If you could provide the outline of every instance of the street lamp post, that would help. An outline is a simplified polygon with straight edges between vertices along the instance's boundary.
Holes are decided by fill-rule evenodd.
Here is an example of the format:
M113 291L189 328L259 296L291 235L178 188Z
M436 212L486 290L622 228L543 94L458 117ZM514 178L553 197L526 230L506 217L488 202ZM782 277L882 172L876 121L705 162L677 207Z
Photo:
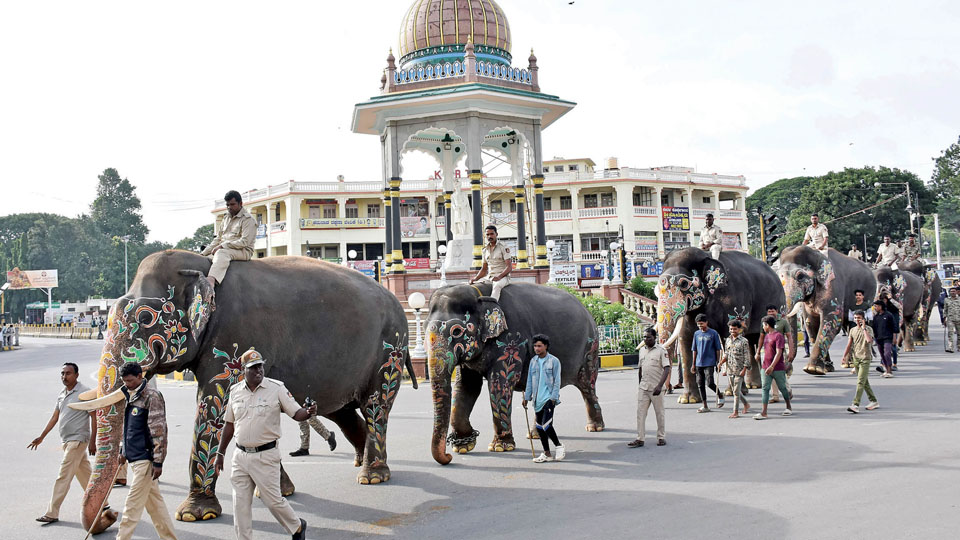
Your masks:
M914 235L914 224L913 222L914 218L910 187L909 182L875 182L874 186L879 189L884 185L900 185L905 186L905 193L907 200L907 205L905 209L907 211L910 227L910 233Z
M612 276L611 284L615 285L619 285L623 283L620 272L614 273L612 261L610 264L610 272ZM619 265L619 261L620 263L619 251L622 245L618 242L614 242L610 244L611 252L611 257L616 257Z
M610 252L607 250L601 250L601 256L606 262L603 272L603 279L600 285L610 285L611 283L609 274L611 262L610 259Z
M423 294L419 292L413 292L408 298L408 305L415 311L416 329L416 345L410 357L423 358L427 355L424 348L421 325L421 310L425 304L425 298Z
M6 322L3 319L5 313L5 292L10 286L10 282L5 282L0 288L0 322Z
M549 271L549 277L547 283L550 284L555 284L556 282L554 270L553 261L555 255L556 241L552 239L546 242L546 246L548 251Z
M355 268L355 260L358 255L357 251L352 249L347 252L348 258L348 264L350 268Z
M445 245L438 245L437 250L439 255L439 259L438 263L440 267L441 276L440 277L440 287L444 287L448 285L447 284L445 273L445 256L447 249Z
M128 275L128 243L130 239L130 235L125 235L120 238L123 242L125 247L124 248L125 272L125 292L129 290Z

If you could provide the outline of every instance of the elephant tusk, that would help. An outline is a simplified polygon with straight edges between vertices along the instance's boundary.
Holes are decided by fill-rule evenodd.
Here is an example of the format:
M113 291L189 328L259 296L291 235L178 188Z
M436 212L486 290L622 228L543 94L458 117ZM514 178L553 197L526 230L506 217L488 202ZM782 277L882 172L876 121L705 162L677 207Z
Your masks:
M685 316L681 317L679 322L673 333L671 335L663 345L665 349L670 347L678 339L685 322Z
M119 402L126 398L121 389L118 389L113 392L103 397L86 401L80 401L72 403L68 405L72 409L84 411L90 411L104 408Z
M794 306L791 310L787 315L786 318L796 317L800 312L803 306L802 307L802 302L796 302Z
M77 397L81 401L89 401L97 398L97 389L93 388L82 393Z

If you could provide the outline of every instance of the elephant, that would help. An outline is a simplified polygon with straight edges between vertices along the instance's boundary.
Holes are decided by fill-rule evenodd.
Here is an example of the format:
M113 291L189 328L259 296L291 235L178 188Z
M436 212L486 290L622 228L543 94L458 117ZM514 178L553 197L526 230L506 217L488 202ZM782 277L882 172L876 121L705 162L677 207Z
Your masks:
M790 246L782 251L778 272L784 290L793 333L796 333L795 318L802 308L806 316L806 336L815 336L810 359L804 370L807 374L822 375L835 370L829 358L829 348L844 322L848 320L850 307L856 305L855 290L862 290L866 294L876 289L877 283L872 270L864 263L830 248L826 257L819 251L806 246Z
M921 277L924 281L924 290L921 302L921 313L919 317L914 337L921 345L925 345L929 339L929 321L932 313L937 307L937 303L943 287L939 276L936 271L935 265L925 266L919 261L910 261L898 265L900 270L905 270Z
M924 291L923 279L912 272L897 270L882 265L874 271L877 283L876 294L876 299L879 299L882 293L888 293L892 299L898 303L900 311L901 332L904 353L915 351L913 334L920 315L922 298Z
M579 389L585 403L588 422L586 431L602 431L605 427L595 386L599 368L598 330L593 318L583 305L570 293L557 288L529 283L516 282L503 289L499 303L489 297L492 288L489 283L450 285L437 290L431 295L427 320L428 358L434 406L434 423L431 447L433 458L442 465L448 465L453 457L445 452L448 440L456 453L466 453L474 448L479 434L470 424L469 418L486 377L493 417L494 434L488 450L496 452L515 450L515 444L511 413L513 392L525 390L529 364L534 355L531 338L538 333L547 335L550 341L549 352L561 361L561 386L574 385ZM451 389L455 367L457 374L454 395ZM453 428L448 439L447 427ZM452 397L455 403L451 410Z
M761 334L762 318L767 315L766 305L775 305L781 314L785 312L784 292L774 271L765 263L743 252L723 251L718 260L702 249L691 247L672 251L664 261L664 267L655 291L658 300L656 324L659 338L674 359L676 356L673 345L679 339L681 364L686 381L685 390L678 398L679 403L700 403L690 372L693 361L691 348L696 327L695 318L701 313L706 315L709 326L725 338L729 335L729 322L739 320L744 326L744 334L750 343L752 358ZM748 383L751 388L760 388L759 368L754 359ZM788 338L788 358L791 362L796 352L796 332Z
M244 378L239 356L254 347L266 358L265 375L283 381L299 403L309 396L317 403L318 413L335 422L355 448L360 483L380 483L390 479L386 448L387 418L400 386L403 368L408 370L416 385L408 352L408 324L399 301L378 283L351 269L304 257L278 257L233 263L223 282L214 290L205 278L212 262L196 253L169 250L152 254L142 261L130 289L111 309L101 356L96 394L103 397L120 387L119 368L127 362L139 362L149 377L190 369L198 380L197 408L189 466L189 493L176 512L177 520L190 521L217 518L222 510L215 491L217 478L215 463L219 445L230 388ZM118 445L123 423L123 406L98 409L97 451L93 475L83 497L83 525L86 530L97 520L95 531L102 531L117 518L114 512L99 512L117 468ZM293 487L283 473L284 494L292 494Z

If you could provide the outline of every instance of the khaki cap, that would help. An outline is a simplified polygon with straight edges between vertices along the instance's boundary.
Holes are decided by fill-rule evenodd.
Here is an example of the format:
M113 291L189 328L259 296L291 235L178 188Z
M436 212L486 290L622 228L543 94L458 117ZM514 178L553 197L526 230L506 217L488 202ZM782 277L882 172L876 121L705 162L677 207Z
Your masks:
M257 365L264 364L265 360L259 352L253 349L250 349L244 353L241 357L241 362L244 368L245 368Z

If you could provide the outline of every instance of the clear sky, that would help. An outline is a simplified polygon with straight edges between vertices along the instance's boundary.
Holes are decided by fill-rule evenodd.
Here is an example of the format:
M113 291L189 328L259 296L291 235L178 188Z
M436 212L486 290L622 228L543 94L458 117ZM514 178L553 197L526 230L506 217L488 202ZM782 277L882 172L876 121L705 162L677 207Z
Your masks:
M3 2L0 15L0 214L45 210L73 216L88 210L99 172L112 166L136 185L152 240L175 242L209 221L213 201L229 189L247 190L296 179L300 181L379 180L378 138L350 133L352 106L376 94L389 47L396 48L399 26L410 0L286 1ZM619 157L621 166L690 165L706 173L744 174L753 190L781 177L818 174L848 166L883 165L908 169L929 180L933 158L960 136L959 2L941 1L849 1L845 2L695 1L498 0L512 24L514 64L524 66L531 46L537 50L542 91L579 103L572 112L544 132L544 157ZM406 178L427 176L427 169L405 172Z

